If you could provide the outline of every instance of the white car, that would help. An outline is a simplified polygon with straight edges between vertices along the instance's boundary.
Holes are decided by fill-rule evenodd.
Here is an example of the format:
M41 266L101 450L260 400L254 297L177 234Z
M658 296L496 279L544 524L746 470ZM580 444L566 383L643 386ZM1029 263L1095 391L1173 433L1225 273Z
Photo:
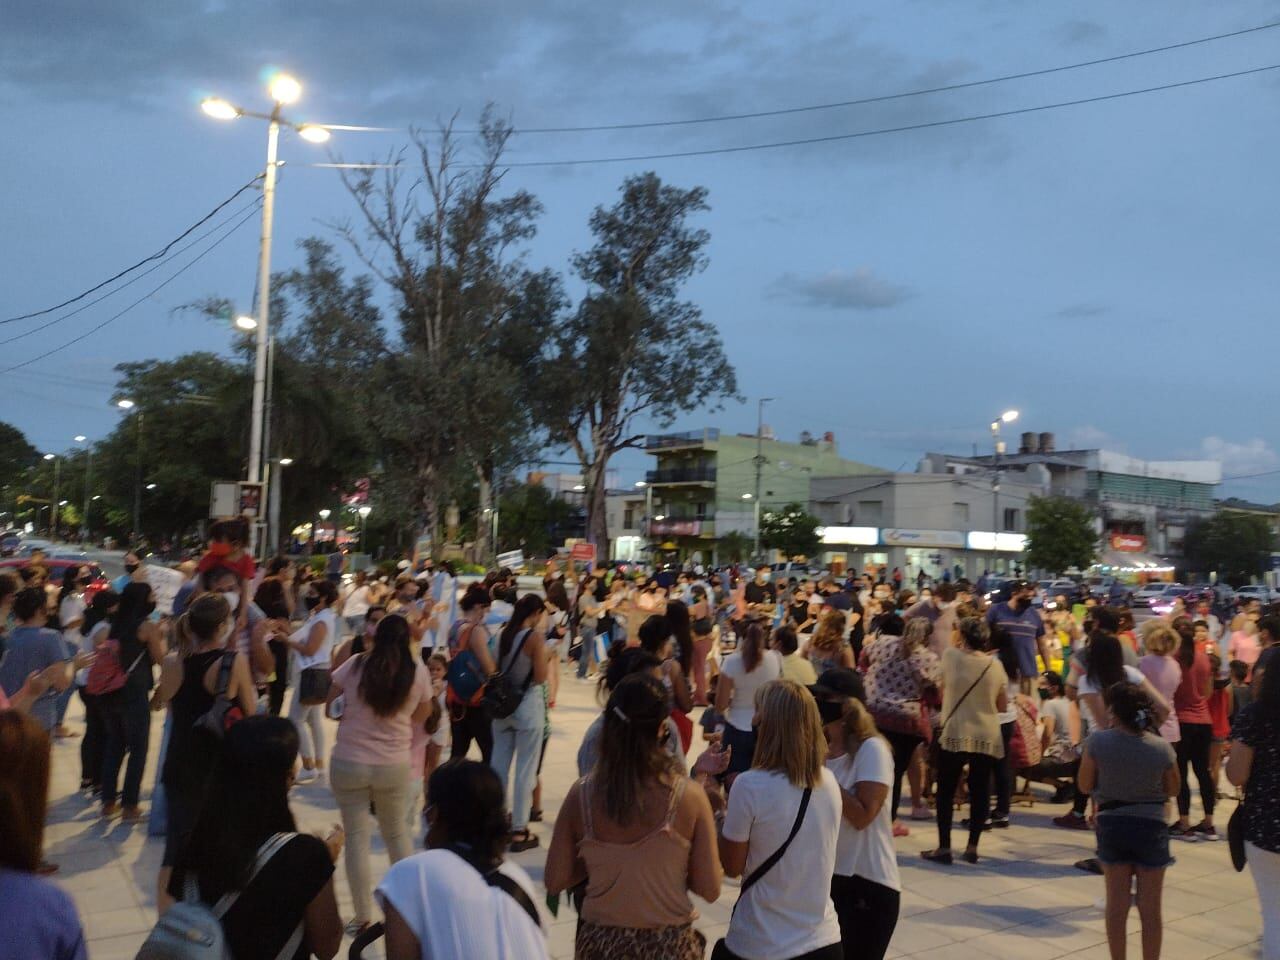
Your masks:
M1236 595L1239 601L1244 602L1251 600L1257 600L1265 605L1279 599L1275 591L1264 584L1251 584L1243 586L1236 591Z
M1136 606L1149 606L1152 600L1165 596L1167 591L1173 587L1181 587L1182 585L1156 581L1149 583L1134 591L1132 603Z

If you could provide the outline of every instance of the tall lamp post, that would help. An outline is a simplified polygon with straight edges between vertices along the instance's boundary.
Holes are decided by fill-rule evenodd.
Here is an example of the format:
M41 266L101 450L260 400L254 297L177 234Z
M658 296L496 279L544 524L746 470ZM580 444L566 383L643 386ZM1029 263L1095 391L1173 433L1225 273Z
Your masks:
M1017 420L1020 413L1016 410L1007 410L991 422L991 429L993 448L993 466L992 481L993 503L993 537L991 553L991 568L994 575L998 556L998 535L999 531L998 514L998 498L1000 486L1000 457L1005 453L1005 442L999 438L1001 425L1011 423Z
M762 447L763 437L763 413L765 404L771 401L775 398L760 398L758 402L757 451L754 459L755 465L755 488L754 493L755 509L754 513L755 521L755 530L753 554L753 561L758 560L761 547L760 522L760 510L762 475L762 470L765 460Z
M646 544L650 546L653 502L653 493L651 485L645 480L635 481L635 487L644 490L645 494L644 526L643 531ZM652 556L646 559L652 559Z
M52 461L54 465L53 495L50 504L51 511L50 520L50 538L56 541L58 516L60 473L61 458L53 453L48 453L42 458L47 461Z
M263 439L269 332L270 264L279 135L282 125L294 130L304 139L313 143L322 143L330 139L330 131L325 125L296 123L281 116L281 109L297 101L301 94L301 84L288 74L277 73L267 87L272 101L271 113L262 113L245 109L220 98L205 98L200 106L208 116L221 120L232 120L244 117L266 120L268 124L267 155L263 181L263 203L257 286L258 292L255 359L253 387L248 478L249 482L266 482L263 467Z
M89 539L89 513L91 501L90 487L92 472L93 446L87 442L87 437L83 435L78 435L74 438L76 443L86 445L87 458L85 475L84 506L82 513L81 532L82 542Z
M143 438L144 412L138 408L137 417L137 439L135 461L135 478L133 524L133 540L135 544L141 538L141 530L140 519L141 513ZM138 406L133 399L123 398L117 401L117 407L126 412L134 410Z
M359 507L357 511L360 517L361 524L360 531L360 553L366 553L366 545L365 540L367 520L373 509L366 504Z

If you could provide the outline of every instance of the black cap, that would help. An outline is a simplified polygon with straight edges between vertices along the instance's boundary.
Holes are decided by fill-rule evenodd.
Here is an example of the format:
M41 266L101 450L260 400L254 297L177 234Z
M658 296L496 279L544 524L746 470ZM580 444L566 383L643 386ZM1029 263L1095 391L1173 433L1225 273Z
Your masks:
M807 687L815 697L845 697L857 699L865 704L866 700L865 688L861 675L849 668L835 667L825 670L819 677L817 683Z
M1018 591L1031 588L1030 582L1025 579L1020 578L1016 578L1008 581L1005 586L1006 591L1011 594Z

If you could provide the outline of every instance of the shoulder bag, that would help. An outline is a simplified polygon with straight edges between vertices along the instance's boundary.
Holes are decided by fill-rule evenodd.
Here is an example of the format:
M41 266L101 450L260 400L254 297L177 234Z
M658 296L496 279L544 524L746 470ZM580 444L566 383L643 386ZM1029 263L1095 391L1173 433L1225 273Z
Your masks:
M789 834L780 847L754 870L741 884L739 896L731 913L735 912L748 890L767 874L781 859L801 828L813 792L812 788L806 788L803 793L798 811ZM721 938L714 946L710 960L738 960L737 956L727 946L725 939Z
M1233 867L1238 872L1242 872L1247 864L1247 855L1245 845L1245 835L1248 823L1247 793L1238 804L1228 821L1227 828L1227 835L1229 851Z
M230 678L237 651L227 651L221 657L213 705L195 721L194 728L207 732L219 741L224 737L226 731L244 716L240 706L227 697Z

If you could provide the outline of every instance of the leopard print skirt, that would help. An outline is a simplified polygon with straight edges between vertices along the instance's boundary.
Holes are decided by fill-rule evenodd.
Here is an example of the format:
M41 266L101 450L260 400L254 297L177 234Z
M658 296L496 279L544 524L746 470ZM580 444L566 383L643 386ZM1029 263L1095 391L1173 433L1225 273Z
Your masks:
M706 941L702 933L693 929L691 924L651 929L629 928L599 925L583 920L579 925L575 943L575 960L703 960Z

